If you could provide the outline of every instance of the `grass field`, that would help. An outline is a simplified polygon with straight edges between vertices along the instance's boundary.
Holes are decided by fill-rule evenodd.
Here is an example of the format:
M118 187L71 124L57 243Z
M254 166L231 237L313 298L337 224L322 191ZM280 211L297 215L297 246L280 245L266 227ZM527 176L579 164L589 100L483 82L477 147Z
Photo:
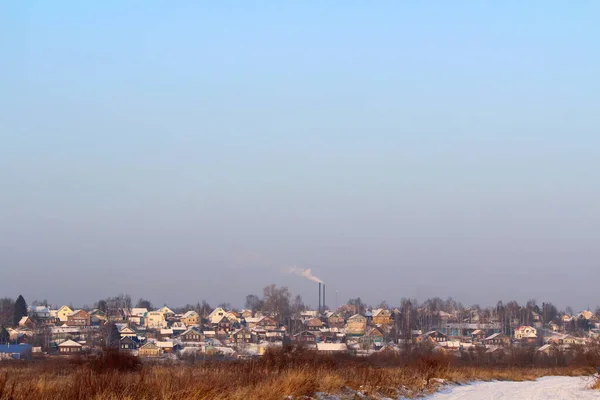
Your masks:
M532 380L542 376L553 375L575 376L592 374L595 369L589 366L547 367L523 366L480 366L458 365L446 356L422 356L402 365L389 359L359 359L348 357L319 356L312 352L294 349L272 352L257 360L228 362L210 361L195 363L142 364L137 358L119 353L109 353L98 360L67 359L39 360L27 363L19 362L0 362L0 400L41 399L178 399L283 399L287 396L304 398L318 392L337 394L342 398L354 398L357 390L371 398L404 396L411 397L434 392L443 380L450 383L464 383L477 380L508 380L515 381Z

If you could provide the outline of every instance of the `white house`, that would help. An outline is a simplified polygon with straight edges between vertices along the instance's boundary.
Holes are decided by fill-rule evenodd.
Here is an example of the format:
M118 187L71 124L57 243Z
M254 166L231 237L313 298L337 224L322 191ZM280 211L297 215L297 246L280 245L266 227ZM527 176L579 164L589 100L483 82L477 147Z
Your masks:
M530 326L521 326L517 328L516 328L514 332L514 338L518 340L522 339L537 338L537 330L534 328Z

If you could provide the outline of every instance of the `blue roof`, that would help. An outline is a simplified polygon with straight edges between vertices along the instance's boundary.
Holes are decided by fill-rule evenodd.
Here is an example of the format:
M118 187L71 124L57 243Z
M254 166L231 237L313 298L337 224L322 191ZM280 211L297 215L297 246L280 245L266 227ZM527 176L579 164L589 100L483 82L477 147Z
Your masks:
M0 353L11 353L9 354L17 353L21 353L28 352L32 351L32 346L28 344L22 344L14 345L16 344L13 344L9 345L0 345Z

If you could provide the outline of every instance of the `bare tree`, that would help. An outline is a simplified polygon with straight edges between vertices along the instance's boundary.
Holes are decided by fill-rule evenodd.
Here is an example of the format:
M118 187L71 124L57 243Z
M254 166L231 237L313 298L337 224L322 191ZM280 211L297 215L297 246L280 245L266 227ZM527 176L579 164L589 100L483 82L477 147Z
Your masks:
M261 299L256 295L252 294L250 294L246 296L245 308L246 308L252 311L252 313L256 313L257 311L261 311L263 307L263 303Z
M294 314L298 314L301 312L306 310L306 307L300 295L296 295L292 303L291 308L291 313Z
M264 310L272 315L280 323L290 315L290 306L291 294L286 286L278 288L276 285L272 284L263 289L263 296Z

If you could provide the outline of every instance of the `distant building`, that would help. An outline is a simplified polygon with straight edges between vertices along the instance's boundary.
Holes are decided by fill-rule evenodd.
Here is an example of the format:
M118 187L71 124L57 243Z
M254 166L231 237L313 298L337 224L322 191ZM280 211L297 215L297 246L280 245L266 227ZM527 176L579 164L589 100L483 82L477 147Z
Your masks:
M30 360L32 357L32 346L28 344L20 344L16 345L12 344L5 344L0 346L0 360L12 360L10 359L19 360Z

